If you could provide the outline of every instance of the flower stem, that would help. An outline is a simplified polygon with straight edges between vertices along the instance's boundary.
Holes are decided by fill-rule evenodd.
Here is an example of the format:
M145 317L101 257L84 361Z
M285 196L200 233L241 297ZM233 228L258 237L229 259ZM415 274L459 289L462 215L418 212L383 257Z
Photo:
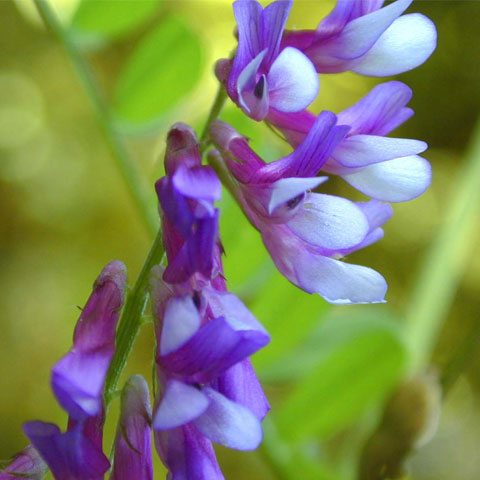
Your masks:
M102 131L113 156L134 202L141 212L144 223L149 232L153 235L158 227L158 217L151 201L146 183L134 160L126 148L121 138L115 129L113 116L110 108L89 65L85 60L77 48L68 31L62 27L51 8L47 0L34 0L37 9L47 29L55 36L66 52L93 107Z
M105 388L105 404L107 409L114 395L120 375L125 365L142 322L141 320L148 297L148 288L149 274L152 267L160 262L164 252L164 248L162 240L162 231L159 230L147 258L134 287L128 296L119 324L116 337L116 350L107 376Z
M201 135L200 140L200 152L202 156L206 149L210 145L209 134L210 126L213 121L217 119L224 105L227 98L227 95L223 85L220 84L213 104L209 113L208 118Z

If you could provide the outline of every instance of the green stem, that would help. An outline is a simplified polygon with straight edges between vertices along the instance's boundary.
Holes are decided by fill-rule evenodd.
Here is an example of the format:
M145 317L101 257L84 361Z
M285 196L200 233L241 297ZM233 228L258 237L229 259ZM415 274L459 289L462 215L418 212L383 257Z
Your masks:
M105 138L129 191L131 196L142 214L142 217L149 232L153 235L158 227L158 216L149 197L147 185L133 158L132 158L114 127L114 120L110 108L99 87L95 77L89 65L82 56L68 32L58 21L47 0L34 0L37 9L45 25L57 39L65 50L93 107Z
M224 105L227 98L227 95L223 85L220 84L213 104L211 109L206 123L203 130L202 134L200 138L200 152L203 156L203 154L210 143L209 134L209 130L211 125L213 121L217 119Z
M142 322L141 320L148 297L148 288L149 274L152 267L161 261L164 251L162 239L162 231L160 230L157 235L145 263L133 289L128 296L118 327L116 339L116 350L107 376L105 390L105 404L107 408L115 393L120 375L125 365Z

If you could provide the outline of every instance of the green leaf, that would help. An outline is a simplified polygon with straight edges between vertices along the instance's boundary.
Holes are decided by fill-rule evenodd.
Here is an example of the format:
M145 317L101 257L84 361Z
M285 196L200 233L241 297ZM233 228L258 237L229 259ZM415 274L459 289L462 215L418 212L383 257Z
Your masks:
M202 50L199 38L187 25L178 19L171 18L148 34L136 47L120 75L116 85L114 99L114 110L119 121L127 126L139 127L151 124L177 102L195 86L202 70Z
M332 315L324 321L306 348L311 350L314 344L316 360L313 366L311 355L300 382L295 386L291 394L277 412L278 426L280 433L286 438L292 440L304 439L314 435L325 436L346 426L366 409L382 399L395 384L403 372L406 361L406 345L397 324L390 318L379 318L377 314L371 314L371 308L343 311L341 316ZM300 350L297 355L286 358L283 364L287 369L290 362L299 362L300 367L305 360Z
M70 27L75 36L80 38L84 37L93 39L95 38L100 39L103 37L115 37L126 33L139 26L148 19L153 12L158 8L159 0L81 0L74 15Z

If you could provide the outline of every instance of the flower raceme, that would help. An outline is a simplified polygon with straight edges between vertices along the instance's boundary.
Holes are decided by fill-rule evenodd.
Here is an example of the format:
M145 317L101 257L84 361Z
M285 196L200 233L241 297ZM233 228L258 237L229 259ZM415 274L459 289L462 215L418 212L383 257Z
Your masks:
M302 143L288 156L267 165L248 145L247 140L226 123L217 120L212 126L211 134L236 182L238 198L244 211L251 222L260 232L264 243L278 269L293 283L309 293L318 293L329 302L338 304L376 302L383 301L386 290L386 283L382 276L369 268L345 263L338 258L377 241L383 234L381 225L391 217L391 207L374 200L368 203L355 203L339 197L309 192L327 179L315 176L348 132L348 127L336 126L336 116L329 112L323 112L318 117ZM218 156L218 151L210 154Z
M252 224L257 229L278 270L295 285L309 293L317 293L332 304L383 302L387 287L382 275L369 268L348 263L340 259L383 238L383 226L393 213L389 202L408 201L423 193L431 182L430 164L419 155L428 147L420 140L386 137L414 113L407 105L413 93L405 84L394 80L377 86L356 104L337 115L324 111L317 115L307 110L319 92L319 74L349 71L372 76L385 76L407 71L423 63L435 49L436 31L430 20L419 14L403 14L413 0L397 0L383 7L383 0L340 0L316 30L284 30L293 0L276 1L264 8L255 0L238 0L232 5L238 29L238 46L232 58L217 61L216 74L230 98L252 119L265 121L282 133L294 150L288 155L268 164L251 149L246 138L220 119L209 123L207 143L215 144L209 155L216 165L224 161L235 198ZM156 448L168 471L167 480L224 480L211 442L235 449L252 450L262 441L262 421L270 407L248 357L269 343L269 335L238 297L228 292L221 259L223 251L218 228L219 212L214 203L221 198L221 184L213 168L203 165L197 136L190 126L177 122L168 133L164 176L156 184L167 263L151 269L150 290L156 341L155 367L158 385L152 413L146 381L136 374L124 385L110 479L152 480L151 431L153 427ZM105 381L115 349L115 336L126 283L125 266L117 260L105 266L76 325L72 348L52 369L51 386L59 403L69 416L67 429L63 433L56 424L37 421L25 423L24 431L31 442L0 474L0 480L24 476L40 480L48 467L57 480L101 480L112 465L102 451ZM328 179L318 175L320 171L339 176L372 200L360 203L314 191Z

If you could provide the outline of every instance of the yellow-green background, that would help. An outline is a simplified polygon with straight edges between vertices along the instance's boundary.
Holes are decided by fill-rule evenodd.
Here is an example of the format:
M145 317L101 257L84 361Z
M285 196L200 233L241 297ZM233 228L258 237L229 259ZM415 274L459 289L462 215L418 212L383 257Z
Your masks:
M125 261L132 285L152 241L102 135L93 110L66 55L53 36L47 33L29 0L0 1L0 459L6 459L27 444L20 427L24 421L37 418L62 424L66 421L49 388L50 367L69 349L74 324L100 269L113 258ZM479 222L480 208L480 177L462 173L476 163L467 146L472 143L480 104L479 35L480 2L472 1L418 1L409 10L426 14L435 22L439 35L438 50L423 66L397 77L412 87L415 116L399 129L397 135L425 140L431 145L426 155L433 167L433 185L420 199L394 206L394 217L386 226L383 241L351 257L351 261L378 269L389 281L388 305L374 306L372 315L395 316L399 325L414 324L407 332L415 336L415 323L429 317L416 308L436 309L433 322L440 335L433 335L432 365L441 374L454 358L460 359L461 369L445 396L439 429L432 442L414 455L409 467L414 480L474 480L480 477L480 368L479 357L480 287ZM76 39L110 101L115 102L115 82L136 45L158 25L182 21L201 45L201 67L195 87L146 128L118 127L150 189L152 208L156 209L152 183L161 175L165 133L175 120L191 123L200 131L217 89L212 69L215 59L227 56L234 45L234 21L229 1L162 1L147 22L125 33L101 38L78 35ZM297 291L276 272L264 251L261 240L227 197L222 204L222 236L227 255L224 262L231 289L244 299L272 333L272 345L256 356L274 411L294 387L292 381L268 379L268 369L309 338L327 315L371 314L372 307L328 307L321 298ZM353 478L351 447L376 423L368 420L380 408L377 400L344 426L300 445L310 459L319 459L341 478ZM327 109L338 112L355 102L381 80L348 74L321 76L321 92L312 110ZM226 479L281 479L262 452L246 453L217 449ZM231 103L223 116L252 138L252 145L271 161L289 150L264 127L244 118ZM329 1L295 1L288 26L313 29L334 3ZM141 333L127 370L151 376L152 328L146 324ZM361 200L361 196L334 177L324 186L326 191ZM57 14L67 26L75 14L76 1L56 1ZM152 94L167 99L177 80L174 71L165 71L166 87ZM106 440L110 440L116 413L115 405L107 425ZM175 55L176 45L161 55ZM426 264L435 248L434 264ZM156 69L166 60L160 55ZM186 57L183 64L198 63ZM428 295L427 306L419 304Z

